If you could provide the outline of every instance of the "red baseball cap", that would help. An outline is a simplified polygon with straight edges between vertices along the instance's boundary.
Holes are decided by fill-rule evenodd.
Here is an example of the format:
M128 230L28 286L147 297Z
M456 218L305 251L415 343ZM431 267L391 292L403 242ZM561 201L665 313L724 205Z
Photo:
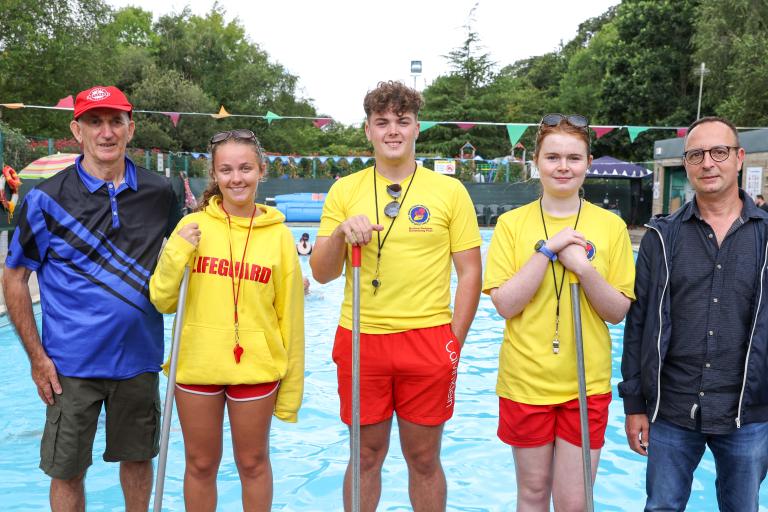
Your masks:
M74 118L77 119L84 113L92 109L99 108L105 108L118 110L126 112L132 117L132 106L123 92L113 86L95 86L79 93L76 98L74 106Z

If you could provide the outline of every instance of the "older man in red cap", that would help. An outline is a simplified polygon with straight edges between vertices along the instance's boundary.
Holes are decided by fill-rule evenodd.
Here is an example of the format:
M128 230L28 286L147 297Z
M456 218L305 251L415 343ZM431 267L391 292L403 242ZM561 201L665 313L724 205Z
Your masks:
M3 274L3 289L10 318L30 359L32 378L47 409L41 448L41 469L51 477L50 504L53 511L81 511L85 509L84 476L92 461L93 442L102 405L106 411L106 440L105 461L120 462L120 478L127 510L147 511L152 484L152 458L158 453L159 413L158 375L163 354L163 318L149 302L148 283L163 241L180 217L178 202L167 179L135 165L125 154L135 129L130 102L117 87L96 86L77 94L70 129L83 149L75 164L32 189L24 198ZM27 281L32 271L37 271L42 307L42 334L37 330Z

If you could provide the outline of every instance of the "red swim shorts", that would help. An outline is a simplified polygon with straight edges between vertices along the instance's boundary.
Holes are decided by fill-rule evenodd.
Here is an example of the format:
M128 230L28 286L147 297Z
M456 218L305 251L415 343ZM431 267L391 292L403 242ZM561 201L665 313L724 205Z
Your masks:
M400 418L416 424L428 426L441 425L453 415L456 381L460 355L459 344L452 332L449 324L388 334L361 334L360 345L360 381L361 425L375 424L390 419L395 411ZM351 424L352 372L352 332L340 326L337 330L333 351L333 358L337 365L338 389L341 405L340 417L345 424Z
M576 446L581 446L581 431L578 398L564 403L549 405L534 405L521 403L499 397L499 425L497 435L505 443L515 447L526 448L542 446L553 442L556 436ZM611 399L611 393L589 396L587 402L590 436L590 449L602 449L608 418L608 409Z
M183 391L195 394L212 396L224 393L228 399L235 401L249 401L262 399L267 397L277 391L280 381L274 381L276 382L253 384L227 385L198 385L177 383L175 387Z

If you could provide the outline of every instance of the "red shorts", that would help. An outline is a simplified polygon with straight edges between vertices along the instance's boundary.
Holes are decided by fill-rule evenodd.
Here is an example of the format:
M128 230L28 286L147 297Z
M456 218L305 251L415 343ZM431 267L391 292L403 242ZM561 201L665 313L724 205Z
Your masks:
M360 377L361 425L376 424L391 418L394 411L401 418L413 423L428 426L440 425L452 417L455 398L455 391L460 353L459 344L452 332L449 323L441 326L410 330L391 334L361 334L360 345ZM343 423L351 424L352 381L352 332L340 326L337 330L333 351L333 359L337 365L338 388L341 408L340 415Z
M551 405L536 405L524 404L500 397L499 402L499 425L497 435L504 443L521 448L539 447L553 442L556 436L576 446L581 446L581 431L578 398L564 403ZM608 418L608 408L611 401L611 393L589 396L587 402L590 436L590 449L602 449Z
M279 387L280 381L275 382L254 384L226 385L203 385L185 384L177 383L175 387L183 391L195 394L212 396L224 393L228 399L235 401L249 401L262 399L267 397L274 393Z

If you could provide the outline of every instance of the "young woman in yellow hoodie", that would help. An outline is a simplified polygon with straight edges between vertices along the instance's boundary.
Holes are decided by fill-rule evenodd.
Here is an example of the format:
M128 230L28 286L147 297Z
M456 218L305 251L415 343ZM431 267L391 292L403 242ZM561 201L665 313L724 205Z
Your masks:
M266 169L266 161L256 136L250 130L233 130L212 136L210 181L199 211L183 218L168 241L150 283L151 300L160 312L174 312L185 265L191 270L181 338L177 374L176 401L185 444L186 465L184 483L185 506L188 511L216 510L216 480L222 452L222 431L224 408L228 409L235 459L242 485L243 510L269 511L272 503L272 473L269 458L269 433L272 414L284 421L295 423L303 394L304 362L304 320L302 275L292 235L283 223L284 217L277 209L254 203L258 184Z

